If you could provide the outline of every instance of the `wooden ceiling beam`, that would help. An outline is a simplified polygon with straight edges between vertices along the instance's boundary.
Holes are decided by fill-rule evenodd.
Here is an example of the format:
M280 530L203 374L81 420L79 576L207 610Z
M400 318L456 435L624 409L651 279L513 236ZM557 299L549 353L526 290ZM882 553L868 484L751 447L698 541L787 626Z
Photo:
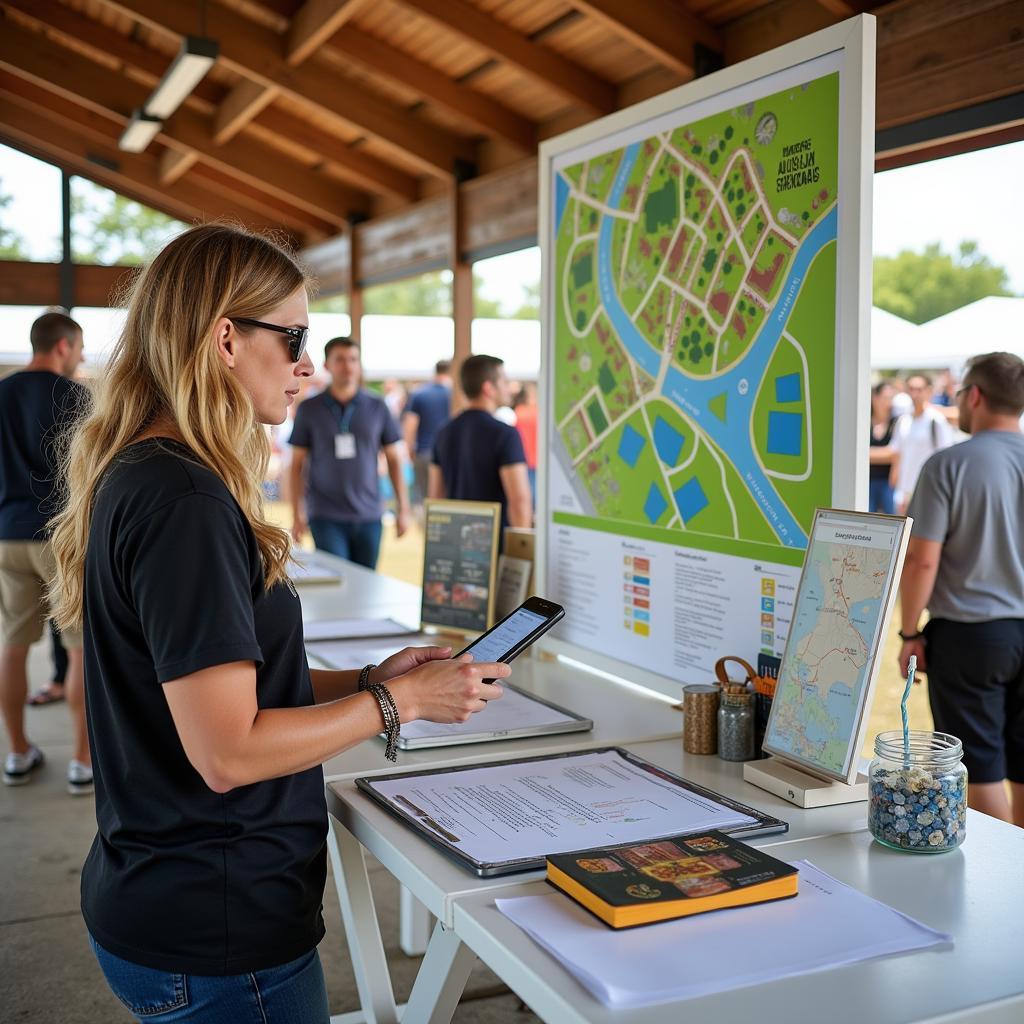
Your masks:
M465 118L486 134L499 136L526 152L532 152L537 146L537 129L534 123L490 97L478 92L408 54L353 26L348 26L331 39L329 49L361 64L373 72L383 75L415 92L428 102L433 102L451 112Z
M103 166L119 163L121 152L116 148L122 125L117 119L81 105L0 69L0 88L22 106L32 110L53 122L58 122L89 141ZM219 196L223 209L223 215L245 221L257 217L260 224L277 225L298 236L314 239L334 230L333 226L258 190L250 189L241 181L223 176L214 180L196 184L206 195ZM188 183L179 183L169 191L161 180L161 185L168 194L177 195L184 184L188 184L205 169L200 166L190 178ZM159 180L168 149L161 154L154 154Z
M614 85L552 50L539 44L463 0L397 0L401 5L417 12L488 51L495 59L512 66L549 88L556 90L576 105L601 116L617 109L617 93Z
M568 0L574 8L628 42L664 66L690 80L695 76L696 62L695 52L697 43L717 52L722 50L721 34L706 22L692 14L677 0L663 0L658 5L641 3L636 0Z
M292 68L300 64L333 35L365 4L365 0L308 0L296 13L290 25L286 46L286 61Z
M179 181L198 160L198 156L193 152L185 152L167 148L161 155L159 163L159 175L161 183L168 187Z
M366 208L365 198L309 170L287 167L280 153L252 140L237 138L228 149L220 149L213 140L211 119L182 106L164 125L157 137L167 145L196 152L200 158L313 215L343 228L351 211ZM12 25L0 36L0 65L47 88L128 123L132 110L143 106L148 96L146 88L54 43L38 33Z
M269 105L278 95L277 90L248 80L243 80L236 85L218 107L214 117L213 137L216 144L223 145L234 137Z
M352 149L335 136L270 107L254 121L269 131L290 139L297 135L309 140L308 149L327 161L355 187L412 202L419 197L419 187L415 178L389 163ZM73 11L56 0L3 0L4 4L30 16L35 21L72 39L78 39L140 73L150 85L159 81L166 69L168 61L165 55L134 42L129 37ZM186 102L190 106L208 112L220 105L219 88L206 78Z
M450 181L458 158L472 162L476 156L473 142L438 126L421 121L404 108L323 67L289 67L282 54L282 39L277 33L214 3L207 9L207 35L218 40L220 48L219 62L237 73L269 87L276 86L293 100L376 138L387 147L416 162L425 173ZM167 3L162 0L96 0L104 9L117 11L175 39L193 32L198 21L198 7L193 3Z
M187 223L195 223L231 217L257 230L279 229L281 224L260 217L248 208L213 195L187 181L180 182L173 190L166 190L159 180L158 157L148 154L125 154L109 146L102 147L61 119L49 119L44 111L20 103L19 98L1 89L4 102L0 106L0 139L30 154L90 180Z
M363 0L309 0L294 17L286 48L286 60L290 66L296 66L304 60L337 28L354 13ZM279 89L245 79L232 90L216 113L214 136L218 144L225 144L248 124L279 95Z

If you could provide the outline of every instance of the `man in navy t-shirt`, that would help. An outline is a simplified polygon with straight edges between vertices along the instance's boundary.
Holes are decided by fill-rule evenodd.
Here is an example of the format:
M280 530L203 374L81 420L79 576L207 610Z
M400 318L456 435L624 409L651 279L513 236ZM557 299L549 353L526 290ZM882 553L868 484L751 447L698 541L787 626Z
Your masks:
M429 497L496 502L502 505L502 526L527 527L532 526L532 506L525 452L517 430L495 418L496 409L510 402L509 386L502 359L486 355L472 355L461 366L460 381L468 402L467 408L438 432L429 479Z
M325 366L332 379L326 391L304 401L298 408L289 441L292 446L291 483L294 540L300 541L309 527L316 547L370 568L375 568L380 548L382 505L378 473L378 453L383 449L396 498L396 532L400 538L409 526L408 497L403 472L399 427L382 399L360 388L361 369L359 344L350 338L334 338L325 345Z
M23 708L27 692L27 659L30 646L41 638L46 622L47 592L55 567L45 523L57 511L54 493L56 433L83 409L88 397L86 389L70 379L84 357L81 325L61 312L40 315L29 332L34 356L24 369L0 381L0 667L0 702L11 748L4 764L3 782L10 786L26 784L43 761L43 753L25 736ZM73 756L68 769L68 791L75 795L92 793L93 783L85 717L82 636L65 632L61 638L69 657L65 694L71 708L74 731ZM50 700L59 699L59 694L42 692L37 696Z
M420 506L428 493L429 471L437 432L450 420L451 391L450 360L441 360L436 363L434 379L416 390L411 396L403 412L402 423L407 447L413 460L416 492L414 502Z

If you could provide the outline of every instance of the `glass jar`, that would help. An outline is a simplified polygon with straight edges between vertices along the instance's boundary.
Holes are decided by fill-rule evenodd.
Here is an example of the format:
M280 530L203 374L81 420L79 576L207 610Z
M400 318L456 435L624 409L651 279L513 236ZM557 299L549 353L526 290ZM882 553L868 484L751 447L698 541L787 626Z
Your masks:
M729 761L749 761L755 758L755 724L754 695L749 691L741 689L724 689L721 695L718 713L718 752L721 759Z
M903 731L880 732L875 741L875 756L869 767L868 826L875 839L883 845L896 849L927 853L943 852L958 847L965 838L967 799L967 770L962 762L963 748L960 740L946 733L926 731L909 731L909 753L904 754Z

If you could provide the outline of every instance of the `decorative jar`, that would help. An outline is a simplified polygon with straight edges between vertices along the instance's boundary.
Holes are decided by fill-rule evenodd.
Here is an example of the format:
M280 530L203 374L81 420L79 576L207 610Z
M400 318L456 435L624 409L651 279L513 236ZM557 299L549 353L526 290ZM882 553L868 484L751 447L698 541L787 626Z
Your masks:
M902 730L879 733L875 741L875 756L869 767L868 827L877 842L894 849L926 853L944 852L958 847L965 838L967 799L967 770L962 762L963 748L960 740L946 733L926 731L909 731L909 750L905 753Z

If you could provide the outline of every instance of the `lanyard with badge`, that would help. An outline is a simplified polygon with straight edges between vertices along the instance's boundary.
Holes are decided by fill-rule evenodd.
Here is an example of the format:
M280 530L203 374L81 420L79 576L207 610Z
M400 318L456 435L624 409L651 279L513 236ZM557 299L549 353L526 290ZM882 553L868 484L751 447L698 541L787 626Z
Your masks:
M329 395L328 404L338 425L338 432L335 436L335 458L341 460L348 460L356 457L357 451L355 435L351 431L351 424L359 395L355 395L343 409L334 397Z

